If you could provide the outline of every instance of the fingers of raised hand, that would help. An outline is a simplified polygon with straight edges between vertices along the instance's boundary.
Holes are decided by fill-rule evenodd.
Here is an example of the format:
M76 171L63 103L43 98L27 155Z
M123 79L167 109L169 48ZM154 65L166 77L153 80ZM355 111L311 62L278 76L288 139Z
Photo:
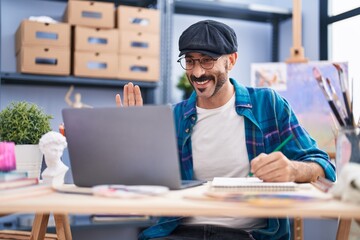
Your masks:
M127 84L127 96L128 106L135 106L135 98L134 87L133 82L132 84L131 82ZM125 99L125 96L124 97Z
M125 106L142 106L143 104L143 99L142 99L140 87L137 85L134 86L134 84L130 82L124 86L123 93L123 101L121 101L121 98L119 94L116 95L116 104L118 107Z
M142 99L140 87L137 85L136 84L134 88L135 100L135 105L138 106L142 106L143 104L143 99Z
M126 84L123 89L123 106L128 106L128 84Z
M116 102L116 106L118 107L122 107L122 103L121 99L120 94L116 94L116 99L115 97Z

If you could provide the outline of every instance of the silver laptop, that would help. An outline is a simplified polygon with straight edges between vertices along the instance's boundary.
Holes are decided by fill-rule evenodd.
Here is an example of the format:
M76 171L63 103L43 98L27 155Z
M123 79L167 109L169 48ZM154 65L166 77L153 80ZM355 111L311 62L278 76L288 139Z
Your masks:
M79 187L91 187L96 185L109 184L140 185L159 185L166 186L172 189L179 189L199 185L205 181L181 181L173 116L171 106L153 106L114 108L70 109L63 109L62 114L65 126L65 130L74 184Z

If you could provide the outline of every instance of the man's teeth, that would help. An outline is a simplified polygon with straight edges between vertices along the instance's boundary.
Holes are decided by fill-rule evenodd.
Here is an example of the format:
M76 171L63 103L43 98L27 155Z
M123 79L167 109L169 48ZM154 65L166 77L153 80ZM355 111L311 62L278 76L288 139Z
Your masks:
M206 81L198 82L197 83L197 84L202 85L206 84L206 83L210 81L208 80L204 80Z

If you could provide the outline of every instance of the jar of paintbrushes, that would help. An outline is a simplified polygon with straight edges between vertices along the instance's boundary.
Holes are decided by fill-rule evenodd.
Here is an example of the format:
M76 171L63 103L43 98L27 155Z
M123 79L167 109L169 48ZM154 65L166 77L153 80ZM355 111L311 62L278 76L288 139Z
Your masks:
M339 129L338 135L336 139L336 159L337 173L341 172L342 167L348 163L351 162L360 164L360 127L343 127Z
M353 95L354 97L353 91L354 89L352 80L351 88L352 94L350 94L348 81L344 70L340 63L333 63L333 69L338 75L337 79L340 85L341 95L336 90L335 85L336 81L325 76L321 72L317 67L313 67L313 75L325 97L331 109L331 114L335 127L338 131L336 139L336 156L335 160L338 174L340 173L343 166L350 162L360 164L360 118L357 123L354 118ZM328 73L330 77L334 75Z

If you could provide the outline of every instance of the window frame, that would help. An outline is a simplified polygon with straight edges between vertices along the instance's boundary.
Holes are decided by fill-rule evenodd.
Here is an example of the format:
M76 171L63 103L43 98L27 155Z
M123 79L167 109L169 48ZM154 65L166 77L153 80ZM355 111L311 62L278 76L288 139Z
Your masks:
M360 15L360 7L356 8L350 10L337 15L329 16L328 10L329 4L329 0L319 0L319 21L320 25L319 30L320 30L319 43L319 52L320 60L329 60L329 38L332 36L329 36L329 32L328 27L332 24L336 22L344 20Z

